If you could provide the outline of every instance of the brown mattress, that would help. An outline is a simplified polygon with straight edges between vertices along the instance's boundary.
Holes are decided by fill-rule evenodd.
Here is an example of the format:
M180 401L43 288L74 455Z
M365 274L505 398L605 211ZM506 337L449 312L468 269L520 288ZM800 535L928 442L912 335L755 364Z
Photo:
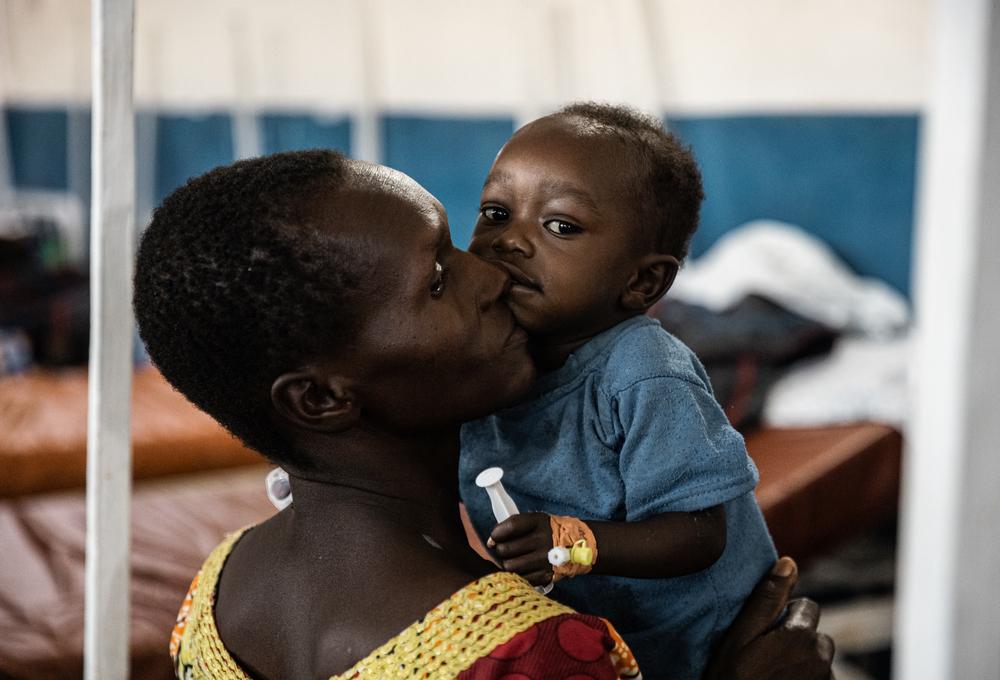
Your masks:
M801 561L828 549L838 541L894 516L897 510L901 468L902 438L899 432L884 424L862 423L834 427L791 429L763 429L747 436L747 447L760 472L761 481L757 489L757 496L779 552L790 555Z
M131 610L131 677L135 679L167 679L173 676L167 652L170 631L183 595L205 557L227 532L264 520L274 511L264 494L265 465L234 471L207 473L191 478L137 483L132 507ZM0 501L0 642L0 678L46 679L82 677L85 519L84 495L76 491Z
M38 371L0 379L0 467L0 498L70 488L82 488L85 484L87 424L87 379L85 369ZM133 467L135 478L143 478L260 463L260 456L247 449L213 420L172 389L157 371L146 367L134 375L132 401Z
M884 425L864 425L802 430L767 430L748 436L748 446L762 473L758 496L780 552L802 559L895 512L899 473L901 436ZM0 500L0 678L79 678L82 666L84 541L85 513L83 493L76 491ZM225 533L263 519L273 512L263 492L264 465L172 479L136 483L132 513L131 654L133 679L171 678L171 670L166 651L168 637L181 598L203 559Z

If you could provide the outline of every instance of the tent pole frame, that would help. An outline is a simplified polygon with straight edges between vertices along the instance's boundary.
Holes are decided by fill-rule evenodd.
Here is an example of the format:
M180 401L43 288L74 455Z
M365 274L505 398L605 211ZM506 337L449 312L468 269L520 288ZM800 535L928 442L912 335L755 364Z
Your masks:
M88 400L87 513L85 586L84 677L88 680L117 680L129 677L129 529L131 482L130 407L133 352L133 323L131 307L135 206L134 114L133 109L134 0L92 0L92 167L90 268L91 310Z

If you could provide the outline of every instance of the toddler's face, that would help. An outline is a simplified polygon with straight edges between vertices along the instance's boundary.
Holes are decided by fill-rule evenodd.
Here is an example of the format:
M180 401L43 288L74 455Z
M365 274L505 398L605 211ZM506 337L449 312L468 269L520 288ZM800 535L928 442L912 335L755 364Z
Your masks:
M647 244L638 242L641 232L629 203L632 192L627 190L632 177L623 145L612 137L585 129L579 121L558 116L541 119L522 129L504 146L490 171L481 196L481 209L469 251L506 267L514 281L508 300L519 323L532 335L547 342L566 342L588 338L629 316L618 303L637 259Z

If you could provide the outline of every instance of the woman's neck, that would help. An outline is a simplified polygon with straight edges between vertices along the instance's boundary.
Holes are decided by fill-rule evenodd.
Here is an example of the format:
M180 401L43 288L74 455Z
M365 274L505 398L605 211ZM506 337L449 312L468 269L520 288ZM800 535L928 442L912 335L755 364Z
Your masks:
M366 535L400 532L424 535L434 543L446 548L464 547L465 536L458 513L458 429L432 437L420 436L388 439L382 436L376 441L341 443L333 450L329 447L319 455L310 455L311 459L319 461L315 469L304 471L289 471L293 500L292 523L296 531L314 541L326 533L344 535L352 523L365 528L365 534L357 537L364 541Z
M458 429L435 436L416 436L396 439L374 436L318 436L301 449L316 463L310 471L289 470L293 504L258 526L237 544L221 576L215 611L222 639L241 664L264 677L326 677L341 672L468 583L494 570L469 547L459 516L457 487ZM291 642L279 648L269 642L281 635Z

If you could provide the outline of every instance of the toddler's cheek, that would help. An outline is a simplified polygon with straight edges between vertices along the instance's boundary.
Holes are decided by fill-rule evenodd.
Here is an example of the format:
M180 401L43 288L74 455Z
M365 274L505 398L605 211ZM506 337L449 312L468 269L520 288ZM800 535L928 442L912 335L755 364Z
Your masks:
M511 302L510 306L516 321L529 335L542 335L549 331L551 324L548 317L545 313L544 309L539 309L538 305L519 304Z

